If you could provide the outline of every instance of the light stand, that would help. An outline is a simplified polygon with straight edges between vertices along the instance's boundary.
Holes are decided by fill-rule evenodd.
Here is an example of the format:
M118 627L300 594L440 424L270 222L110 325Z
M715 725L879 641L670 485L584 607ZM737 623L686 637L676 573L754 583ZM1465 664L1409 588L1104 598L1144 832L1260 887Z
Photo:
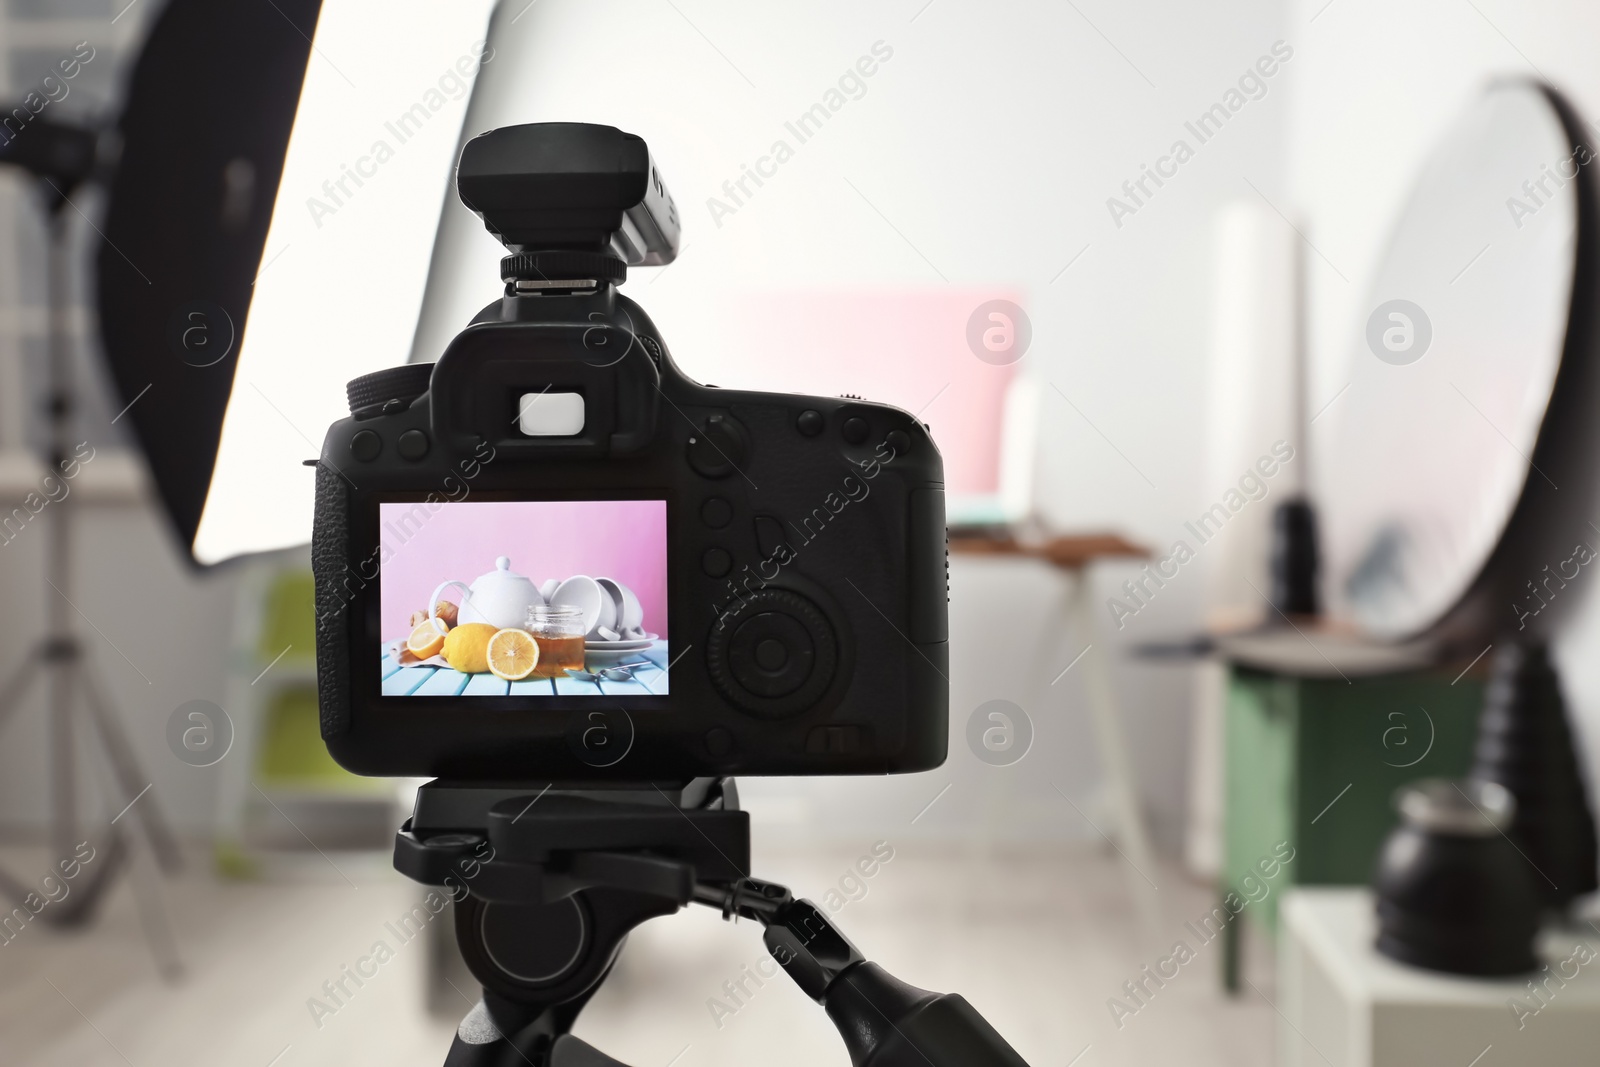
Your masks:
M57 859L73 856L80 828L77 810L79 772L75 720L80 699L118 791L129 805L110 822L108 843L60 902L38 912L38 917L62 927L86 923L123 863L132 861L131 836L118 823L124 814L138 820L158 866L170 874L180 866L179 850L154 797L144 797L151 780L144 774L115 713L93 673L72 618L71 581L77 501L71 492L43 507L36 521L43 539L45 592L45 632L0 691L0 729L10 719L40 676L46 677L49 701L52 844ZM0 152L0 161L22 166L39 176L48 231L49 388L43 409L49 426L48 473L59 477L66 470L72 450L70 421L75 406L67 326L68 237L65 210L70 204L69 193L93 172L96 136L91 132L35 120ZM159 889L132 864L132 881L145 933L162 974L173 979L182 965L159 899ZM0 891L21 905L36 894L31 886L0 870Z

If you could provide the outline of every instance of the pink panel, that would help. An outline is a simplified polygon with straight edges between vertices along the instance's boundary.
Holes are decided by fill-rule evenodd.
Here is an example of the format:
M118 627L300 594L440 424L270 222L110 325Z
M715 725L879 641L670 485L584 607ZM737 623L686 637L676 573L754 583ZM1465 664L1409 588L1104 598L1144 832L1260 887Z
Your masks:
M758 294L731 303L725 320L750 354L751 375L734 384L767 390L832 395L848 393L903 408L928 423L943 457L948 492L973 494L998 491L1000 424L1005 394L1016 367L992 365L977 358L966 342L968 320L980 303L1005 298L1025 307L1022 295L1008 290L943 287L925 290L811 292Z
M381 635L386 640L406 636L411 612L425 610L434 588L449 578L469 583L494 568L497 556L509 556L511 570L531 578L538 586L549 578L563 579L578 574L612 578L634 590L645 610L644 629L667 637L667 573L666 504L661 501L635 500L621 501L494 502L470 501L447 503L422 520L409 504L380 504L381 540L389 555L381 568Z

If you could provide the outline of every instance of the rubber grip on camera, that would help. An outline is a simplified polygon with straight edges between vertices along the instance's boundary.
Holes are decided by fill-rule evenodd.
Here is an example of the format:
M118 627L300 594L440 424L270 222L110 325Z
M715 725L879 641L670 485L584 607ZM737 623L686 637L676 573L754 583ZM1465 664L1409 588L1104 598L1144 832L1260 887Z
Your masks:
M316 594L316 650L319 704L322 736L326 741L343 736L349 728L348 597L354 590L347 590L347 557L350 505L347 485L339 473L320 463L316 469L316 501L311 554Z

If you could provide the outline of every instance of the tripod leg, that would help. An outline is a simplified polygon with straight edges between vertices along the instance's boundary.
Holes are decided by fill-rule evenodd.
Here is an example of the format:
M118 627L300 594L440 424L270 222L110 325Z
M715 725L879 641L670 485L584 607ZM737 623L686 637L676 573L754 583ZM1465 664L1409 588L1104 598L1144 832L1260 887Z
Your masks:
M116 717L109 709L86 663L80 665L80 682L113 773L130 799L137 796L150 784L142 780L137 760ZM181 854L154 796L145 799L138 807L137 813L161 867L170 874L181 866Z
M126 861L141 925L159 971L170 983L182 974L182 962L161 901L157 873L139 861L134 834L116 823L119 816L112 820L105 857L95 866L92 879L83 881L62 903L70 905L51 918L64 926L78 925L87 920L112 881L119 866ZM101 753L108 766L113 763L109 747L104 746Z
M158 873L139 861L135 848L130 850L129 863L130 881L135 897L142 927L160 973L169 983L174 982L182 975L184 968L168 918L160 896Z
M571 1022L553 1027L549 1011L525 1011L487 992L460 1024L445 1063L445 1067L629 1067L564 1031Z
M4 871L0 869L0 894L18 904L22 904L29 895L34 892L32 888L18 881Z
M550 1034L534 1031L526 1035L528 1048L521 1048L515 1036L508 1036L496 1022L484 1001L480 1000L460 1024L445 1062L445 1067L517 1067L524 1064L547 1067L549 1059L541 1050L549 1048ZM532 1022L531 1018L518 1023Z
M72 710L72 680L67 661L59 660L53 663L50 673L51 785L54 811L53 830L54 845L57 857L71 855L77 834L76 805L77 800L76 749Z
M24 698L31 687L42 658L37 645L30 652L28 658L15 669L0 692L0 730L4 725L21 705Z
M42 651L44 646L39 645L31 649L27 658L12 672L0 694L0 729L22 704L37 677L40 663L48 660ZM4 871L0 869L0 894L19 905L34 891L31 887L17 880Z
M41 919L57 927L72 928L86 924L92 917L105 892L128 857L128 849L125 836L114 831L96 852L92 861L84 866L84 873L74 882L68 895L58 904L54 904L40 914Z

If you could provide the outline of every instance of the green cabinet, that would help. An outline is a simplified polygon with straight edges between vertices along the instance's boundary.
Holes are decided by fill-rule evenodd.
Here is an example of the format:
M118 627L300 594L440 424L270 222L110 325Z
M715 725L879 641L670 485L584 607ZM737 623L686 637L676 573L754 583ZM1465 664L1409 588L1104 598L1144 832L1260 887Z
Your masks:
M1398 786L1422 777L1462 777L1470 768L1483 689L1481 677L1434 670L1366 677L1297 677L1233 664L1229 675L1225 717L1224 859L1219 889L1223 900L1231 893L1256 897L1238 915L1271 934L1276 928L1278 898L1291 885L1352 885L1369 883L1380 846L1397 819L1391 800ZM1230 990L1238 988L1240 920L1228 922L1223 963L1224 982ZM1270 881L1263 897L1260 874L1246 880L1282 841L1293 847L1295 857Z

